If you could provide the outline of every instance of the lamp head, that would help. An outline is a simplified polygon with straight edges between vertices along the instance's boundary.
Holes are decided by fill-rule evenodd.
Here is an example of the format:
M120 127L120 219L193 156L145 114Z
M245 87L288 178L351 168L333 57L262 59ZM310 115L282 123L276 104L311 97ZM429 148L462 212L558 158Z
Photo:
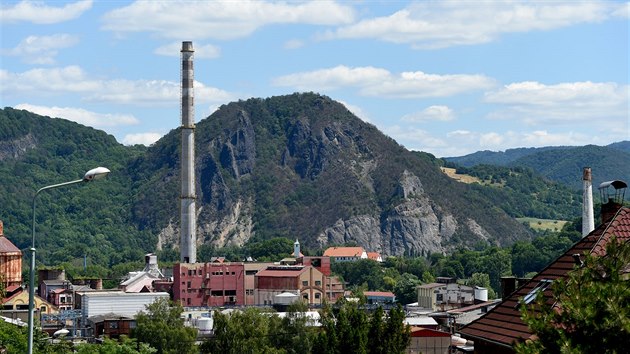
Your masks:
M111 172L110 170L104 167L98 167L88 171L84 176L83 181L87 182L105 177L105 176Z

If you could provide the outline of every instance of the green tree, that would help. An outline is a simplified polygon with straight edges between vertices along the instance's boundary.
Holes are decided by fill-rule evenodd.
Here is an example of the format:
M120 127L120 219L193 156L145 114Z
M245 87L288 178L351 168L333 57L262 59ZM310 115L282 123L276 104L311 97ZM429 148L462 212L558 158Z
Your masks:
M420 282L417 276L408 273L404 273L394 287L394 291L396 298L399 303L406 304L412 303L417 301L417 293L416 288Z
M106 338L102 344L82 344L77 346L76 351L77 354L150 354L155 353L158 351L145 343L138 344L136 340L131 339L125 336L122 336L118 341Z
M137 315L136 320L137 324L136 329L132 332L132 336L142 343L148 343L151 347L156 348L158 354L181 354L196 353L197 349L195 343L197 333L196 329L184 326L184 322L181 316L183 309L181 305L173 303L167 299L161 298L146 306L146 311L141 312Z
M619 243L613 238L606 247L606 255L599 257L586 255L583 266L570 272L567 278L556 280L552 286L553 292L552 301L546 301L541 295L533 306L521 308L523 321L527 324L538 339L519 344L516 348L518 353L622 353L627 352L630 335L630 289L627 268L630 263L630 242Z
M224 314L218 311L213 312L214 328L214 337L210 340L204 343L200 348L202 353L230 354L287 353L283 350L274 348L271 344L269 331L270 327L270 314L265 314L257 308L247 308L243 311L235 311L229 314Z

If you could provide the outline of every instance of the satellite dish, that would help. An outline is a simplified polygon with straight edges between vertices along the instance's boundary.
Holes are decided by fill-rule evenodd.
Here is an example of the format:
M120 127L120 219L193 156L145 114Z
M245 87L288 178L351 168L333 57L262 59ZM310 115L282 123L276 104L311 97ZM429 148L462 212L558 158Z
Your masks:
M57 338L59 337L63 337L69 334L69 330L65 329L60 329L53 333L53 337Z

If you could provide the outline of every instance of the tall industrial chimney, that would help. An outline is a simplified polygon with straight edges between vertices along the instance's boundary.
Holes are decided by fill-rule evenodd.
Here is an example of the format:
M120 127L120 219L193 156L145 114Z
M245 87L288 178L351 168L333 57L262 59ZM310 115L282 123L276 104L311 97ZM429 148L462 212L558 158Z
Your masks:
M182 41L181 58L182 62L181 79L181 195L181 202L180 259L182 263L196 263L196 205L195 178L194 131L195 127L194 112L194 91L193 84L194 80L193 69L193 59L194 49L191 41Z
M582 220L582 235L583 237L587 235L594 230L594 214L593 207L592 184L592 175L590 167L584 167L583 172L583 197Z

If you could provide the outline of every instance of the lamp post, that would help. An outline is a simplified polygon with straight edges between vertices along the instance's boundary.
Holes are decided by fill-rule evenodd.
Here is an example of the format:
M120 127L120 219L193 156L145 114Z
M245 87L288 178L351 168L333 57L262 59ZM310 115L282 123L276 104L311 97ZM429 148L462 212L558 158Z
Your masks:
M36 220L35 216L36 198L39 193L45 190L61 187L84 182L89 182L106 176L111 171L104 167L97 167L85 173L83 179L76 180L43 187L38 190L33 197L32 208L32 247L30 248L31 256L29 286L29 302L28 325L28 354L33 354L33 348L34 316L34 294L35 262L35 255L36 251L35 246L35 228Z

